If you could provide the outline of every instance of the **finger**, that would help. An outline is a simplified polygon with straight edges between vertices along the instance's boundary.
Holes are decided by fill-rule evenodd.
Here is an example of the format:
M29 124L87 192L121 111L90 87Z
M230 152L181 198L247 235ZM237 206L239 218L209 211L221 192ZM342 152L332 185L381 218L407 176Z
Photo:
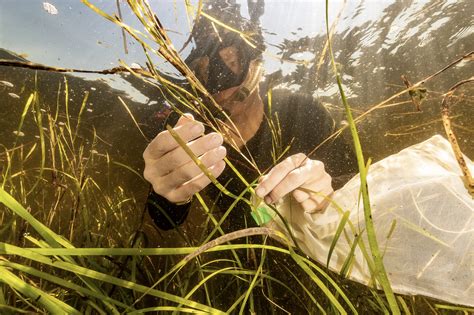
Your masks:
M169 196L168 200L172 202L178 202L189 199L193 195L201 190L211 183L211 180L204 174L202 174L197 177L184 184L180 187L172 192ZM208 168L212 175L216 178L222 173L225 167L225 161L221 161L216 164Z
M312 199L308 199L301 203L301 205L304 210L304 211L309 213L317 211L319 205L313 200Z
M166 130L161 132L153 139L145 150L143 156L145 160L154 159L158 159L168 152L178 147L179 145L173 137L169 131ZM181 139L186 143L197 138L204 133L204 125L199 122L194 120L186 122L187 118L182 118L178 121L180 125L173 128Z
M330 203L334 192L332 189L333 188L322 191L317 194L313 194L309 199L309 200L313 200L317 205L318 206L314 209L315 211L325 209Z
M184 113L178 120L174 127L178 127L187 123L189 123L195 121L194 116L190 113Z
M260 184L256 187L256 194L262 198L271 192L290 172L297 168L301 166L302 162L305 161L306 157L305 155L300 153L301 154L296 154L289 157L282 162L276 165L265 177Z
M300 203L301 203L307 199L310 198L310 194L308 192L298 189L297 189L293 191L293 196L296 201Z
M156 160L157 174L158 176L162 176L192 161L192 159L186 151L182 147L178 147L173 150L167 153L158 160ZM188 143L188 146L194 154L194 155L198 157L209 151L210 151L219 147L223 144L223 138L220 134L216 133L210 133L193 141Z
M186 164L178 168L171 173L163 177L162 181L166 186L171 187L178 187L189 181L194 178L203 173L201 169L195 162L191 160ZM221 146L203 154L199 159L206 168L210 168L217 163L223 160L226 155L226 151L225 147Z
M282 198L289 193L300 187L310 178L311 174L311 170L310 165L306 164L290 172L281 182L276 185L272 191L268 194L266 198L269 198L270 203L276 202Z

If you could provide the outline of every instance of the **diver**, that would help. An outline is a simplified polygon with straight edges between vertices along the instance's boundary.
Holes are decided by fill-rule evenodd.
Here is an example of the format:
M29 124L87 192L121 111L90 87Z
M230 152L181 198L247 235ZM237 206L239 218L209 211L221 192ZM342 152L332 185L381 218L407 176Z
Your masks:
M271 104L266 91L260 91L262 46L251 47L239 35L201 17L193 29L192 35L195 45L186 62L218 103L228 114L236 130L229 134L241 150L250 152L259 170L269 170L260 180L255 193L268 204L275 204L289 194L308 212L321 211L328 205L328 197L358 171L351 145L339 137L322 145L311 158L306 155L333 133L336 125L329 112L311 96L282 89L272 91ZM169 230L184 222L192 206L193 194L201 192L210 197L216 208L225 211L232 203L233 199L220 193L210 180L173 138L166 129L157 134L143 153L145 164L144 176L154 187L147 203L149 214L160 229ZM249 183L259 176L258 171L248 165L237 151L232 149L224 140L221 134L207 131L202 123L196 120L190 113L177 118L169 117L168 124L175 119L174 129L212 174L232 192L238 195L246 188L229 168L225 168L224 158L229 158ZM206 12L219 12L221 19L231 26L251 32L259 38L258 16L252 15L252 22L242 20L239 5L216 4ZM252 220L247 220L250 211L241 211L247 207L242 203L231 212L227 221L236 229L251 225ZM259 5L259 14L263 13L263 0L253 5Z

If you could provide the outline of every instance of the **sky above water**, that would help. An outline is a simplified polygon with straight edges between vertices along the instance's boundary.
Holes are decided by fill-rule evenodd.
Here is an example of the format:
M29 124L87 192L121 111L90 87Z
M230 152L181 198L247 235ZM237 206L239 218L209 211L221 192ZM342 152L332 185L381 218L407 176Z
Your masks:
M121 29L97 14L77 0L56 0L48 1L59 11L54 16L43 9L43 0L2 0L0 4L0 47L24 55L32 61L60 67L100 69L117 65L119 58L129 63L136 62L141 63L145 59L140 47L128 36L127 41L128 55L124 51ZM260 20L268 44L277 45L284 39L294 39L304 36L312 36L325 33L325 1L274 0L265 2L265 13ZM352 17L348 19L341 19L337 29L342 30L379 18L384 8L391 4L392 0L378 1L349 1L343 6L344 1L330 1L330 20L334 18L343 7L343 14ZM150 1L178 48L187 40L190 25L183 1L171 0ZM140 30L142 30L125 3L121 1L121 10L124 21ZM117 12L116 1L90 1L104 11L113 14ZM241 1L241 15L248 17L247 1ZM270 63L268 67L275 68L279 66L275 63ZM427 1L418 1L421 5ZM357 15L352 14L358 9Z

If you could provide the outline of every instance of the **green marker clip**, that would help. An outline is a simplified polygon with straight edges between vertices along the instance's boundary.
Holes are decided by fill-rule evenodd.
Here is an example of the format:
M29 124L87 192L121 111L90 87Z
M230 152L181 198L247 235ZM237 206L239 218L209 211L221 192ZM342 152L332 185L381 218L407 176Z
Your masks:
M275 215L274 211L265 204L264 203L260 203L260 205L254 208L256 209L251 212L251 214L256 223L260 226L264 225L271 221Z

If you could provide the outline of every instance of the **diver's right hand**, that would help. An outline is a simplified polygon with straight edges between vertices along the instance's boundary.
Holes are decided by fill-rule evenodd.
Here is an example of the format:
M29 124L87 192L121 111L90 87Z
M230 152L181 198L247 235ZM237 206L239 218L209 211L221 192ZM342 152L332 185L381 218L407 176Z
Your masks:
M196 193L200 191L210 183L210 179L206 176L191 158L179 145L172 136L169 131L165 130L157 135L151 142L144 151L143 156L145 163L144 175L145 179L151 183L155 192L174 203L179 203L187 201ZM177 133L187 144L192 151L209 170L215 178L221 174L225 167L224 157L226 156L226 149L222 146L223 142L222 136L217 133L211 133L204 135L204 127L202 123L194 120L194 117L190 114L185 114L179 119L174 128Z

